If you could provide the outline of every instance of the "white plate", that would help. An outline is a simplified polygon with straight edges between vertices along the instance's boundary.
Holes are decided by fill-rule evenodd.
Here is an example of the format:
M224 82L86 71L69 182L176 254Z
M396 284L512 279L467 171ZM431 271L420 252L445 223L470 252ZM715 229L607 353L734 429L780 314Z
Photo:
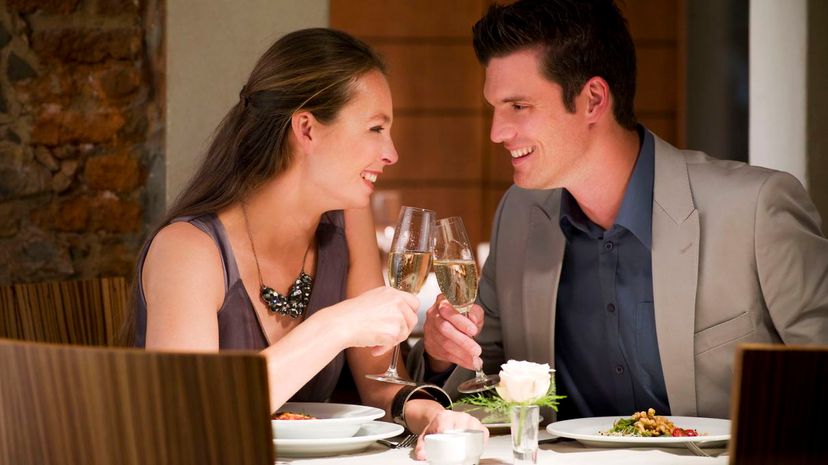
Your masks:
M354 436L345 438L327 439L274 439L274 444L277 457L315 457L336 455L361 451L365 449L377 440L396 436L403 433L404 429L401 425L379 421L372 421L362 425Z
M329 403L308 403L294 402L285 404L277 411L300 413L314 416L316 419L302 420L272 420L272 428L275 439L309 439L332 438L345 438L354 436L361 425L381 417L385 414L383 410L369 406Z
M547 431L551 434L562 437L574 439L586 445L596 447L682 447L685 442L696 442L702 447L713 447L721 445L730 438L730 420L698 417L666 416L675 426L685 429L694 429L701 435L693 437L650 437L606 436L598 433L611 429L613 424L620 417L594 417L568 420L552 423L547 426Z

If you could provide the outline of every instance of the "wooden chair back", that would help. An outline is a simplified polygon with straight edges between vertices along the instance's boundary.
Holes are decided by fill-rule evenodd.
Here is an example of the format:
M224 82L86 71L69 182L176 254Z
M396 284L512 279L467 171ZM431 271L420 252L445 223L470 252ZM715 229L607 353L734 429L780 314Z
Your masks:
M211 464L272 465L274 458L265 358L253 353L188 354L151 352L134 349L85 347L0 340L0 463L20 465L98 465L111 464L134 465L158 464L205 465Z
M5 338L64 344L111 346L122 345L119 340L121 327L126 317L129 286L123 276L85 280L60 281L5 285L0 286L0 337Z
M758 344L746 344L740 346L736 356L731 413L732 431L730 445L730 463L739 465L802 464L828 463L828 442L824 425L828 419L828 346L793 346Z

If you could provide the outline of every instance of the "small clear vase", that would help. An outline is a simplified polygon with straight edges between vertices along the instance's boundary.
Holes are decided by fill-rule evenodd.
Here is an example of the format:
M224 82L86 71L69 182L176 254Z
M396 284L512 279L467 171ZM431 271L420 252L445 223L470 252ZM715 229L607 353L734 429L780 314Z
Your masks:
M539 406L535 405L517 405L512 407L510 411L512 447L513 449L514 465L537 464L538 442Z

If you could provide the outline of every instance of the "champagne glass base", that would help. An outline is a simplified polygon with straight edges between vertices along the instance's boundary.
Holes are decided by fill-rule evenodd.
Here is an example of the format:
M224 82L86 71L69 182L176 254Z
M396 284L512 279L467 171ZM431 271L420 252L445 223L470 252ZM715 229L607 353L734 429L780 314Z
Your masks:
M412 381L403 379L399 377L396 373L389 373L388 372L381 374L369 374L365 375L366 378L382 382L404 385L413 386L417 386L417 383Z
M471 379L461 383L458 387L458 391L462 393L475 393L493 389L499 382L499 375L484 375L484 376Z

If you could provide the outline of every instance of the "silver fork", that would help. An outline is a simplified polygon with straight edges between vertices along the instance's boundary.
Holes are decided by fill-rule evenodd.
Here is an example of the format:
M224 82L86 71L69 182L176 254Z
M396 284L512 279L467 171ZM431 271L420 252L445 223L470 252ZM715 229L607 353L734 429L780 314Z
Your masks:
M402 448L409 447L413 446L417 441L418 435L414 434L410 434L398 442L394 442L382 439L377 440L377 442L383 445L392 449Z
M702 457L713 457L706 452L694 442L685 442L684 444L694 455Z

